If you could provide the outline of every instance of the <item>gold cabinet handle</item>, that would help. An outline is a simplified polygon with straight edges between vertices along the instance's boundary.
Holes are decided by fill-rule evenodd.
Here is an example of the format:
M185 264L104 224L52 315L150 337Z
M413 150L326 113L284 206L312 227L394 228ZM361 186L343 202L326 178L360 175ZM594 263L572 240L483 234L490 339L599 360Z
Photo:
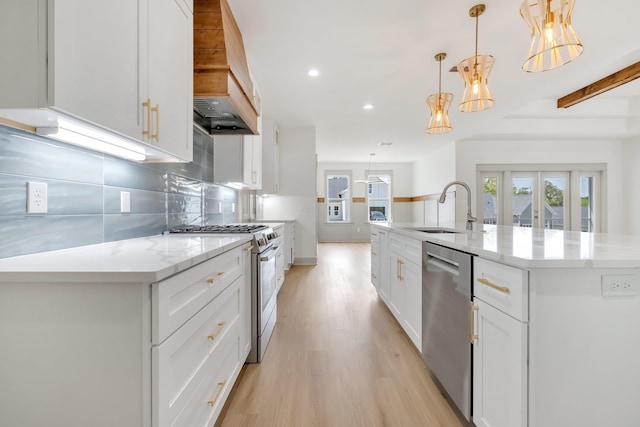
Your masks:
M374 279L378 277L376 275L372 273L372 276Z
M250 245L246 247L245 246L244 251L249 251L253 249L255 247L252 245Z
M485 285L486 286L490 287L503 293L510 293L510 291L509 287L501 286L495 284L484 278L478 278L477 281Z
M378 232L381 234L387 234L385 232L381 231Z
M402 267L404 264L404 262L400 260L398 260L399 264L399 280L404 280L404 277L402 275Z
M159 140L159 106L157 103L154 108L150 108L150 113L155 113L156 117L155 125L155 133L150 135L150 139L155 139L156 142L160 141ZM151 128L151 124L149 124L150 129Z
M373 251L372 250L372 254L375 256L377 256L377 253Z
M400 261L401 260L397 259L396 272L396 277L399 281L400 279Z
M225 323L224 321L218 323L216 331L215 331L211 334L208 335L208 339L212 341L217 337L224 327Z
M469 310L469 335L470 343L474 343L478 338L478 337L479 336L474 333L474 311L478 311L478 307L474 305L472 301L470 301Z
M143 107L146 111L146 129L143 122L143 130L142 134L148 138L151 138L151 132L150 134L151 124L151 103L149 98L148 97L147 101L142 103Z
M207 281L209 284L213 284L217 281L220 280L225 273L223 272L219 272L218 274L217 272L217 277L208 279Z
M211 407L213 407L215 404L221 393L223 389L225 384L226 384L226 380L223 381L219 382L218 383L218 389L214 397L210 400L208 400L207 404Z

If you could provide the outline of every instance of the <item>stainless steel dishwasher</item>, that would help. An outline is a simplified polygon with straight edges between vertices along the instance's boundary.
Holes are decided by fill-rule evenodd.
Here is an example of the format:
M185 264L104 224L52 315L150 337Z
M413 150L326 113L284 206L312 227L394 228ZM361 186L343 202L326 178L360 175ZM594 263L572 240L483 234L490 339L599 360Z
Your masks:
M469 421L471 417L472 348L469 338L469 306L472 296L472 255L423 241L422 315L422 358L427 366L465 418Z

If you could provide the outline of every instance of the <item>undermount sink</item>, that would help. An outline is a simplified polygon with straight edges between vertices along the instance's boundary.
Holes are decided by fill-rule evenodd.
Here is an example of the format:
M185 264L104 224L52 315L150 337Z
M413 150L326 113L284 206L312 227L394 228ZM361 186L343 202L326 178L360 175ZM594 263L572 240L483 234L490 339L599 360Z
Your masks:
M443 234L450 234L465 233L469 231L448 228L436 227L431 227L429 228L416 228L415 231L426 232L424 233Z

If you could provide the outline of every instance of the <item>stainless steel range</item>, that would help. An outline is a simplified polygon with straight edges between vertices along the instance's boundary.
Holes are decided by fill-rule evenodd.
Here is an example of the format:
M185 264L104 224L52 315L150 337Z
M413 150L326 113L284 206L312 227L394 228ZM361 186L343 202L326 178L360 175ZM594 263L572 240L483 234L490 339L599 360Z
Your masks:
M277 319L276 270L276 252L273 247L273 241L280 236L269 226L259 224L230 224L226 225L209 225L203 226L185 225L172 228L169 233L220 234L253 234L251 293L252 333L252 346L246 363L259 363L263 358Z

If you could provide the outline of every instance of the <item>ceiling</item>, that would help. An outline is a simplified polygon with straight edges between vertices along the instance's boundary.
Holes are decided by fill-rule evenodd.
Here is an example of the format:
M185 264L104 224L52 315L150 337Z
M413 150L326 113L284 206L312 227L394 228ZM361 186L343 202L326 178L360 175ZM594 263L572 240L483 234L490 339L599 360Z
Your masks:
M640 135L640 79L567 109L556 109L557 99L640 60L640 27L632 22L640 13L640 1L636 0L577 0L572 17L573 26L584 45L584 53L573 62L557 69L541 73L525 73L520 69L529 45L529 32L519 13L520 1L486 0L486 12L479 19L479 54L492 54L497 61L488 83L496 103L493 108L477 113L459 113L456 107L462 95L463 83L458 74L447 70L474 53L475 19L469 16L469 10L477 1L343 0L228 0L243 35L248 61L260 89L263 101L263 117L275 120L281 126L316 126L318 162L366 162L373 151L377 162L412 162L419 156L457 140L616 139ZM437 52L447 52L443 64L442 91L455 94L450 116L454 131L444 135L429 135L424 132L429 116L425 98L438 90L438 64L433 57ZM306 74L310 68L317 68L321 74L313 79ZM362 110L366 102L375 105L371 111Z

